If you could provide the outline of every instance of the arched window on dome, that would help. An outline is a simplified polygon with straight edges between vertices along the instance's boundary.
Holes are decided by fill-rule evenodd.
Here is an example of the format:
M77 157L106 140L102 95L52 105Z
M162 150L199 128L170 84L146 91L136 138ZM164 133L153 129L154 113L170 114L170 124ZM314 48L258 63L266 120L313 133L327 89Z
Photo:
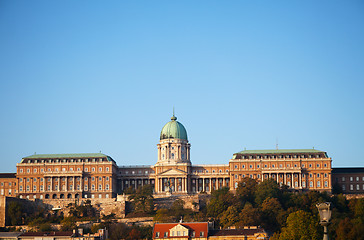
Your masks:
M163 155L162 153L162 159L166 158L165 157L164 153Z
M175 156L173 152L171 155L172 160L173 158L174 160L174 156Z

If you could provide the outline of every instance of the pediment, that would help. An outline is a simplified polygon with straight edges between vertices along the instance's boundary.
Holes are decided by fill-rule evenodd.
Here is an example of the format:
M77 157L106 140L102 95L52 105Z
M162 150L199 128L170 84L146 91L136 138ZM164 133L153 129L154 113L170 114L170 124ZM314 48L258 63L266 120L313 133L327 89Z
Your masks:
M159 174L159 176L174 176L178 175L176 176L181 175L179 176L185 175L188 173L184 171L179 169L170 169L168 170L167 170Z
M169 230L172 231L183 231L184 230L188 232L188 228L187 228L184 226L180 224L177 225Z

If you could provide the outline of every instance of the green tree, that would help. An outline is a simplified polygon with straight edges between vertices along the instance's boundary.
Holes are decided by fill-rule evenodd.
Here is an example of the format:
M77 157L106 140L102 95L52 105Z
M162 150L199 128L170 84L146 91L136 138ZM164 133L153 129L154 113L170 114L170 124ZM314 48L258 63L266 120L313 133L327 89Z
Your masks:
M15 202L10 202L7 209L7 219L11 225L20 225L22 224L23 212L24 211L23 206L18 202L17 202L13 201Z
M240 219L239 212L236 206L229 206L227 210L223 212L220 218L220 224L224 227L222 228L226 228L228 227L237 225Z
M255 201L258 205L262 204L265 199L270 198L275 198L280 199L282 195L281 194L278 183L273 179L268 179L266 180L265 180L258 185L255 194Z
M252 203L254 202L255 192L257 188L258 184L258 183L255 179L247 177L245 177L240 181L236 190L236 194L238 198L242 201L248 201Z
M64 231L71 231L77 227L76 222L76 221L75 217L65 217L61 222L61 230Z
M284 214L284 210L283 210L281 205L277 198L269 198L265 199L261 206L261 213L262 211L261 220L261 224L264 229L273 232L278 231L280 228L281 224L283 224L282 219L282 214Z
M170 211L168 209L162 208L158 210L157 209L156 215L154 217L154 221L161 223L165 223L170 222L172 218L170 214Z
M239 215L240 220L238 224L237 225L241 227L246 226L256 226L260 225L260 215L261 215L258 209L253 207L253 205L249 202L247 202L244 207L241 211Z
M237 203L235 196L230 192L228 187L225 187L220 189L213 191L211 195L211 199L207 206L207 216L210 217L214 218L216 221L222 213L228 209L228 207Z
M139 189L130 195L128 199L133 200L133 204L134 210L137 213L151 213L155 210L154 209L153 186L151 185L145 185L141 188L137 188Z
M278 240L315 240L321 238L318 233L317 228L318 230L318 220L313 217L310 213L300 210L289 214L286 223L286 227L283 227L280 235Z
M41 232L52 231L53 229L50 223L46 222L47 223L43 223L39 225L39 231Z

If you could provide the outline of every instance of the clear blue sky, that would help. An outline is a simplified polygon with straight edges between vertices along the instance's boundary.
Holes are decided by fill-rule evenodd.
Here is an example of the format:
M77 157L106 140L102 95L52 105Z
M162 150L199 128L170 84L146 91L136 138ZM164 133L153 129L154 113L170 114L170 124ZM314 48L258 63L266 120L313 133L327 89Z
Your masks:
M160 130L170 119L174 107L179 121L186 127L191 145L191 159L194 164L227 164L233 153L246 149L274 149L277 139L280 149L313 148L326 151L333 160L333 166L364 166L364 93L364 1L358 1L115 1L2 1L0 3L0 126L1 172L15 172L16 164L24 157L36 153L75 153L102 152L114 158L118 165L156 164Z

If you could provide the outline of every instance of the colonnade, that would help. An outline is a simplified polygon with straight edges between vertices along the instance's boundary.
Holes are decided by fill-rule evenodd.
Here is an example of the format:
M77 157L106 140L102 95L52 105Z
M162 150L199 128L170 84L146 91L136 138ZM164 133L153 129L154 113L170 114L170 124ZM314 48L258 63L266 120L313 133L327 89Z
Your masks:
M125 190L129 188L130 187L134 189L137 189L138 187L142 187L142 186L150 184L150 185L154 185L154 179L152 179L145 177L142 177L138 178L133 178L121 179L121 190Z
M305 173L303 173L299 171L293 171L289 172L263 172L263 173L261 177L262 182L264 179L271 178L276 180L278 184L282 185L283 184L288 186L292 188L296 188L301 189L307 185L303 186L302 182L306 179L303 175ZM305 181L304 181L305 183L307 182Z

